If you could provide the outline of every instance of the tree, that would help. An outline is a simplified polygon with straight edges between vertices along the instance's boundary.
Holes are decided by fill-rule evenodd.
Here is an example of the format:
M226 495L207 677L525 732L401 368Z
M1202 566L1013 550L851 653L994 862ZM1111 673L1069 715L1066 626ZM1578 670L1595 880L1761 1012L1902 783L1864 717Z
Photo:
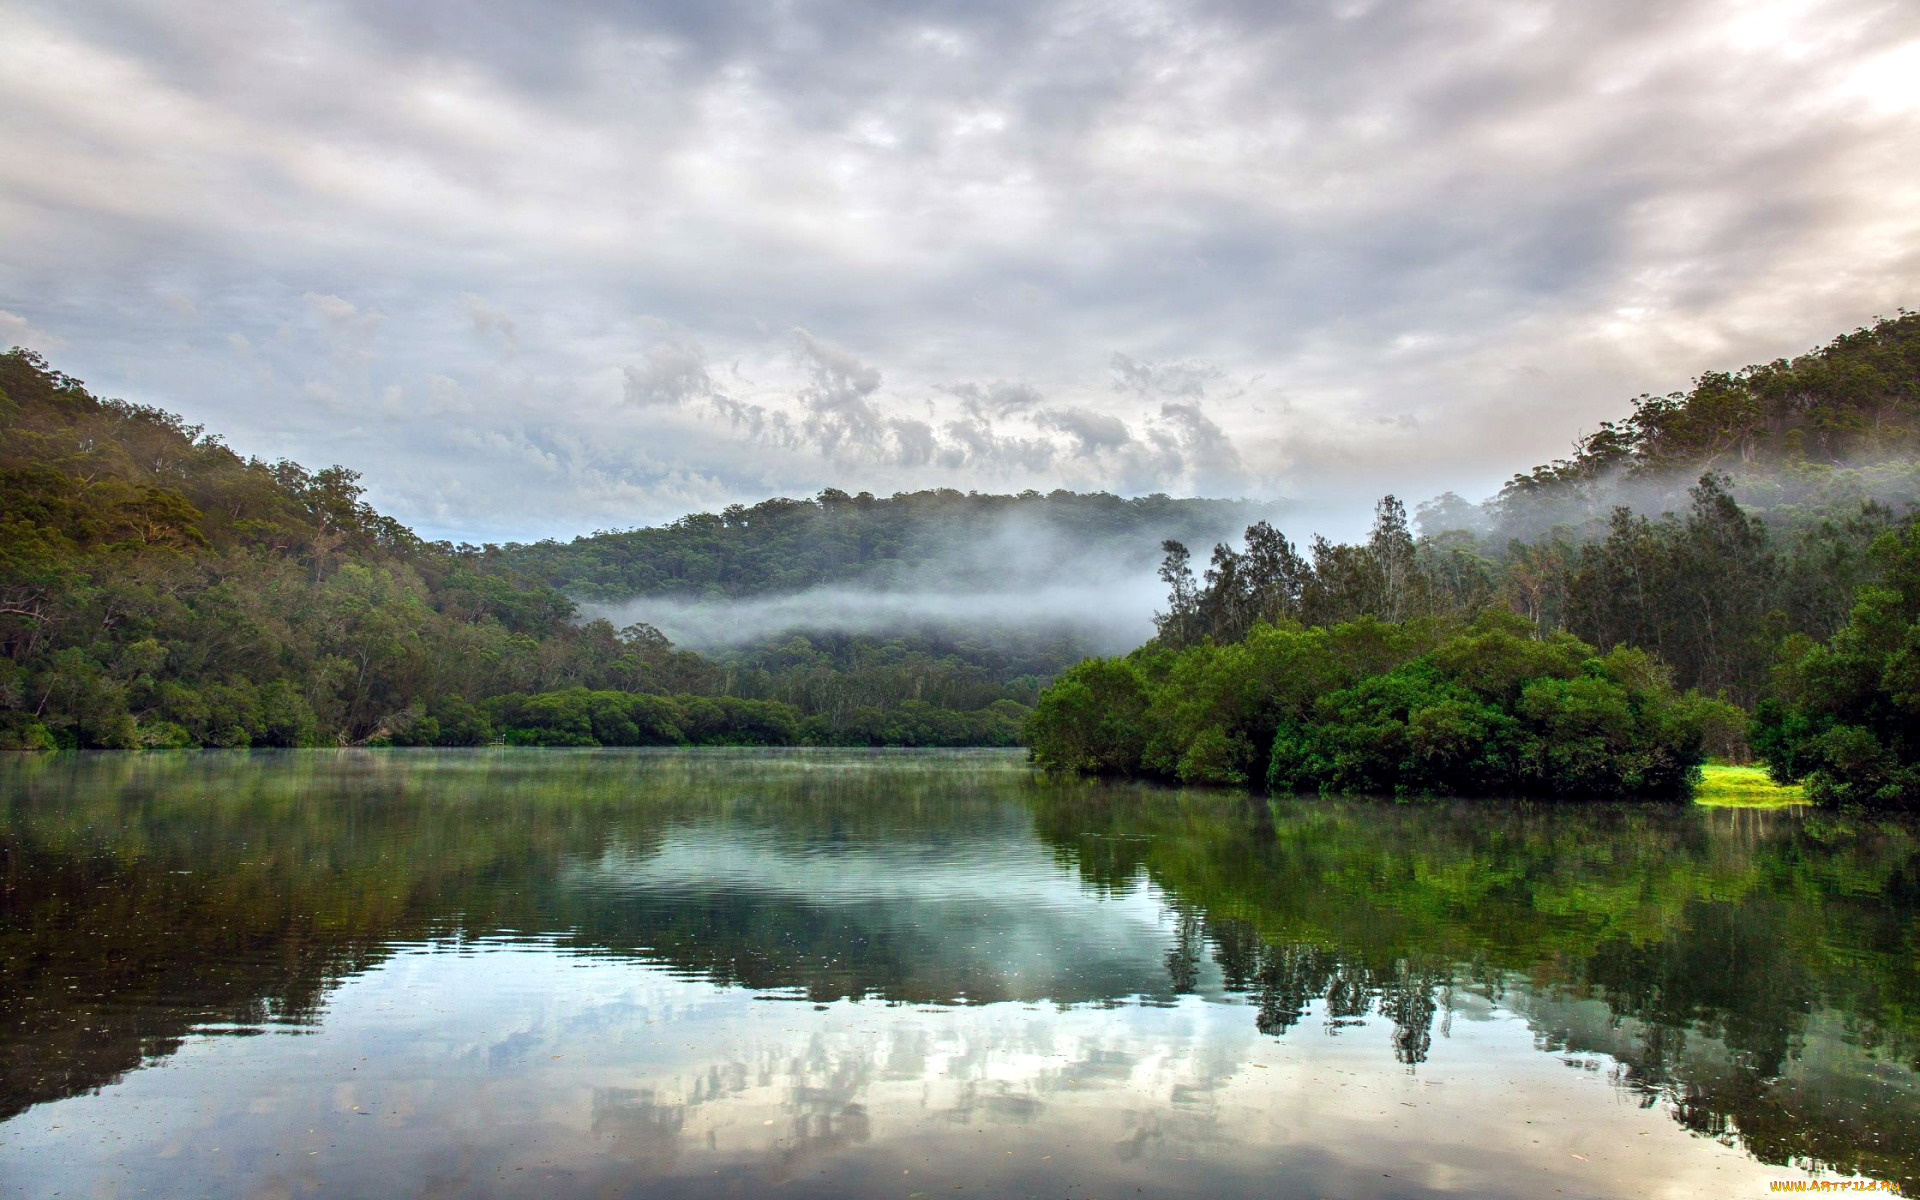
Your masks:
M1168 610L1164 613L1156 613L1154 619L1159 638L1171 646L1185 646L1197 639L1201 632L1200 592L1191 564L1191 555L1185 544L1173 539L1168 539L1162 542L1164 557L1158 572L1159 577L1169 588Z
M1416 560L1415 546L1404 506L1394 495L1387 495L1378 502L1367 548L1376 565L1379 593L1368 610L1385 620L1398 621L1407 619L1422 610L1425 591Z
M1310 567L1286 537L1264 520L1247 527L1245 536L1244 573L1253 601L1255 619L1269 622L1299 618L1303 594L1310 575Z
M1069 669L1041 698L1028 725L1027 736L1033 760L1045 769L1097 775L1138 773L1147 735L1143 720L1148 698L1139 676L1128 661L1092 659Z
M1847 624L1824 644L1800 634L1786 640L1774 677L1776 695L1759 705L1750 739L1781 782L1804 780L1811 797L1821 803L1909 809L1920 807L1920 520L1910 520L1902 529L1882 535L1872 551L1884 574L1880 582L1860 589Z

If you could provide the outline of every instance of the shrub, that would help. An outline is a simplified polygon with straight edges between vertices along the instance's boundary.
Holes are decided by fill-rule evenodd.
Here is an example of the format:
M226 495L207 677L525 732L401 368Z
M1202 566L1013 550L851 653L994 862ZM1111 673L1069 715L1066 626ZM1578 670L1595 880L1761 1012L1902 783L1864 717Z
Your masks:
M1043 694L1028 727L1034 760L1048 769L1155 777L1184 783L1264 784L1276 790L1407 794L1620 795L1675 797L1689 794L1702 758L1701 700L1674 692L1662 664L1642 652L1620 648L1604 656L1565 633L1536 638L1529 624L1506 613L1492 613L1450 632L1432 622L1386 623L1369 618L1325 628L1257 624L1242 642L1219 647L1206 640L1178 651L1151 647L1120 659L1080 663Z

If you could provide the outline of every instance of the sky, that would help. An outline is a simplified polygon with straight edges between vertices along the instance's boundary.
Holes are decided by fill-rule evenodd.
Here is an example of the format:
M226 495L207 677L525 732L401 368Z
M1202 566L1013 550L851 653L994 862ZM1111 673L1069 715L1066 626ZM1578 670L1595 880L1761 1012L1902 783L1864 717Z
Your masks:
M98 392L180 412L246 453L358 468L375 503L430 537L505 541L649 524L728 503L819 491L1089 489L1277 499L1296 532L1355 533L1375 496L1485 495L1647 393L1681 389L1698 373L1799 353L1920 297L1920 5L1908 0L1561 0L1104 2L803 2L8 0L0 101L0 343L30 346Z

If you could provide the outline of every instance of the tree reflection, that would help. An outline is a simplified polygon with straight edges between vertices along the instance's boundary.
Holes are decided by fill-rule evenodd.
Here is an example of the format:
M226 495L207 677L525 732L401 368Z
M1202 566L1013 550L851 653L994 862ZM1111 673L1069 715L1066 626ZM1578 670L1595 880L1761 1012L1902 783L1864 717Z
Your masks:
M566 952L635 958L687 977L815 1002L853 996L916 1004L1173 1002L1181 995L1242 998L1263 1035L1384 1022L1393 1058L1413 1071L1444 1053L1449 1017L1463 1005L1497 1005L1526 1018L1542 1050L1609 1075L1622 1091L1768 1163L1793 1162L1920 1185L1920 836L1898 821L1619 805L1385 804L1279 800L1035 779L1007 759L484 753L107 756L4 765L0 784L0 1115L103 1086L197 1033L317 1023L332 986L410 943L538 935ZM856 1082L824 1074L796 1096L797 1145L832 1146L866 1136ZM677 1118L643 1093L597 1097L595 1127L639 1155L669 1152ZM1062 1087L1124 1077L1132 1063L1089 1059L1062 1069ZM981 1088L982 1111L1036 1101ZM1124 924L1157 901L1163 924Z
M1527 1016L1542 1046L1584 1067L1611 1058L1615 1084L1700 1134L1742 1147L1765 1163L1795 1163L1920 1185L1920 903L1920 838L1911 824L1813 814L1462 802L1415 805L1280 798L1270 803L1171 790L1062 782L1044 785L1031 801L1040 833L1103 894L1150 883L1181 916L1181 937L1168 962L1175 990L1193 976L1192 915L1227 990L1248 995L1261 1033L1282 1037L1316 1010L1329 1031L1375 1016L1392 1024L1393 1054L1410 1069L1426 1061L1460 987Z

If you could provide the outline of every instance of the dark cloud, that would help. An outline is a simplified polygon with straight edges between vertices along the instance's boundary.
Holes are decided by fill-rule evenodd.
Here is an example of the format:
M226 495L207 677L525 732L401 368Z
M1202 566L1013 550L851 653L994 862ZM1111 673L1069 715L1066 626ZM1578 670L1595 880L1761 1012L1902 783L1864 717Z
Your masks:
M988 384L971 382L949 385L941 389L962 400L968 412L981 418L995 418L1032 410L1042 403L1044 398L1041 392L1030 384L1014 382L998 381Z
M1042 427L1063 433L1072 438L1078 451L1083 454L1116 449L1130 444L1133 440L1133 433L1124 421L1114 416L1081 407L1067 406L1042 410L1035 418Z
M1905 302L1920 268L1920 206L1907 177L1920 126L1920 7L1877 0L1470 0L1425 6L1364 0L1153 0L1116 6L998 0L734 2L263 0L15 0L0 91L0 336L40 346L102 390L185 410L253 451L361 466L382 502L434 533L497 538L660 519L688 506L831 486L1073 486L1287 492L1360 515L1372 494L1486 490L1648 390L1666 390L1700 371L1791 353Z
M721 394L711 376L704 351L694 344L670 342L653 346L646 351L642 363L624 367L625 395L628 401L639 406L679 406L695 400L710 399Z

